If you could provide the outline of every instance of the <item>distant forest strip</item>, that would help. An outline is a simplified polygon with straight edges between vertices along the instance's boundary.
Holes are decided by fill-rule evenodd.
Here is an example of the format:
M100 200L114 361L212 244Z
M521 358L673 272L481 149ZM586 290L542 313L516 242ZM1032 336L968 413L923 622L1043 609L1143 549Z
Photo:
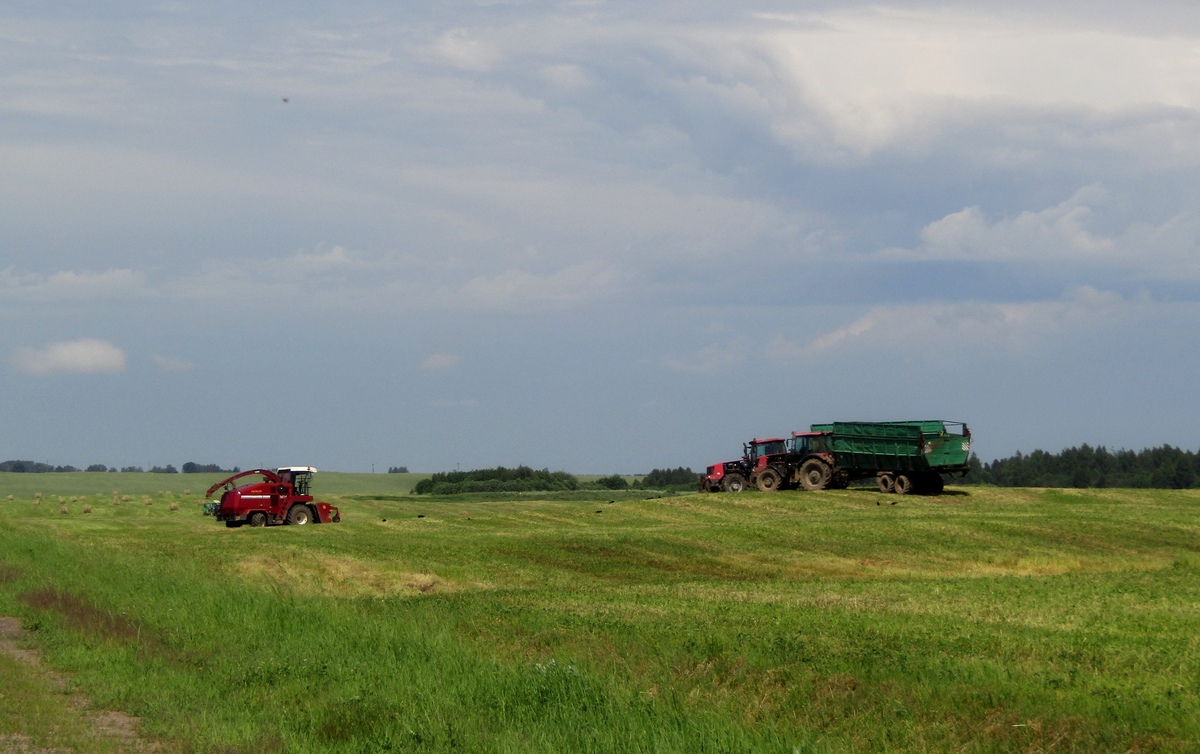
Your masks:
M55 465L30 461L10 460L0 462L0 472L32 473L100 472L142 473L146 470L139 466L109 467L103 464L94 464L82 469L69 465ZM241 470L236 466L232 469L223 469L215 464L199 464L192 462L182 464L182 473L236 473ZM172 464L161 467L151 466L149 473L180 473Z
M1200 454L1167 445L1135 452L1128 450L1109 451L1103 446L1095 448L1085 444L1077 448L1073 447L1053 454L1038 449L1025 456L1019 450L1014 456L984 464L973 454L970 459L971 472L960 482L966 484L989 484L1007 487L1116 488L1148 488L1183 489L1200 487Z
M576 476L563 471L535 470L527 466L507 468L501 466L496 468L436 473L418 482L413 489L414 494L436 494L441 495L486 492L537 492L570 491L589 488L600 488L612 490L629 489L696 489L698 475L689 468L665 469L654 469L641 480L631 483L619 474L603 477L587 484L579 482Z
M418 482L413 489L414 494L452 494L482 492L518 492L569 491L578 489L578 481L575 476L562 471L535 470L527 466L520 466L512 469L500 467L467 471L440 472Z

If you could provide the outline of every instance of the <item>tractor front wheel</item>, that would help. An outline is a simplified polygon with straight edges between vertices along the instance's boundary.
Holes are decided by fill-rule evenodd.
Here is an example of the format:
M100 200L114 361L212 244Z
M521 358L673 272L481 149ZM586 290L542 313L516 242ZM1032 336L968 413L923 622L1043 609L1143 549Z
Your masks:
M290 524L300 526L308 524L312 519L312 514L310 510L306 505L297 503L288 510L287 521Z
M778 471L769 467L759 472L757 476L756 486L760 492L771 492L777 490L781 484L782 478Z
M248 522L251 527L264 527L267 522L267 514L261 511L257 511L249 515Z
M817 491L825 489L831 476L830 470L822 461L812 458L803 463L800 469L800 483L805 490L812 491Z
M741 492L745 490L746 486L746 481L744 477L739 474L732 474L725 477L722 483L722 489L727 492Z

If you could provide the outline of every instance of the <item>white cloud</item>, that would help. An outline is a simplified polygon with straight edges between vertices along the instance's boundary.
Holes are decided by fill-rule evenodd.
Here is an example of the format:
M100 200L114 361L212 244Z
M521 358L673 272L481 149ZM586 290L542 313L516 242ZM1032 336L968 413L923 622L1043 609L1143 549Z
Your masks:
M432 49L438 57L458 68L475 71L485 71L504 57L499 50L488 42L480 39L467 30L455 29L442 34L433 44Z
M430 355L420 363L419 369L423 371L436 372L440 372L447 371L454 368L460 360L460 356L444 352L439 352Z
M541 275L530 273L520 269L511 269L494 276L473 278L457 292L470 304L487 309L508 310L537 310L568 307L590 303L612 295L621 278L617 270L603 263L593 260L574 265L552 273Z
M710 344L690 354L672 356L662 359L661 364L668 369L699 374L712 374L732 368L746 360L746 345L740 341L721 344Z
M38 273L17 273L12 266L0 271L0 300L7 298L35 301L72 301L142 297L152 293L146 284L145 273L128 269L112 269L102 272L65 270L46 275Z
M1015 216L989 220L983 208L972 205L926 225L920 232L921 244L914 249L890 248L878 252L881 258L912 261L933 260L982 261L1003 261L1044 264L1069 263L1093 269L1118 269L1132 272L1135 278L1145 280L1200 280L1200 211L1190 210L1179 213L1159 224L1137 221L1122 227L1106 217L1109 225L1117 225L1115 232L1103 235L1089 228L1117 204L1101 187L1089 186L1081 189L1066 201L1046 209L1024 211Z
M908 138L920 139L936 122L956 119L966 106L1051 109L1080 106L1095 112L1113 113L1149 104L1200 110L1200 56L1196 56L1197 38L1183 35L1158 37L1064 26L1030 15L1019 21L1001 15L944 9L904 11L877 6L795 18L789 29L773 18L774 31L742 36L737 47L759 48L778 65L778 76L792 88L765 88L774 110L773 130L786 142L807 153L814 139L861 156Z
M1069 291L1056 301L1005 303L971 302L943 304L908 304L874 307L847 324L819 335L806 342L797 342L781 334L775 335L767 351L773 358L785 362L803 361L845 351L870 350L882 353L934 352L944 355L948 347L969 347L982 343L988 347L1020 351L1059 333L1101 329L1138 312L1143 302L1129 302L1113 292L1082 286Z
M125 352L108 341L97 339L81 339L77 340L51 343L41 349L21 348L15 352L13 364L17 371L33 375L43 375L57 373L93 374L98 373L116 373L124 370L126 361Z
M178 373L193 371L196 365L188 360L177 357L162 356L157 354L152 356L153 363L161 370L165 372Z
M887 249L880 256L905 259L1016 260L1065 258L1076 257L1110 259L1117 246L1116 240L1091 233L1086 227L1094 212L1089 203L1105 201L1105 193L1097 187L1085 187L1068 200L1042 211L1026 211L1013 218L1002 218L990 223L979 206L972 206L946 216L926 226L920 233L921 246L914 250Z

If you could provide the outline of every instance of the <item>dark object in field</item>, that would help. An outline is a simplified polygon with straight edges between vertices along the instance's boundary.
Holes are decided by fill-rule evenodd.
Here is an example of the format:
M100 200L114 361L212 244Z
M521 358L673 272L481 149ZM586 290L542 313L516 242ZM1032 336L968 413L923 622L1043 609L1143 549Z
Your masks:
M418 513L417 518L423 518L425 517L424 514L419 514Z
M209 498L221 487L226 488L219 499L204 505L204 514L214 516L231 529L247 523L253 527L275 524L305 525L309 523L336 523L340 521L340 509L325 502L316 502L309 493L312 477L317 469L307 466L280 467L276 470L256 469L235 474L210 487L204 495ZM262 481L235 487L235 480L252 475L262 476Z
M595 512L598 514L602 513L602 510L596 510Z
M384 518L380 520L385 523L388 521L386 520L388 519Z

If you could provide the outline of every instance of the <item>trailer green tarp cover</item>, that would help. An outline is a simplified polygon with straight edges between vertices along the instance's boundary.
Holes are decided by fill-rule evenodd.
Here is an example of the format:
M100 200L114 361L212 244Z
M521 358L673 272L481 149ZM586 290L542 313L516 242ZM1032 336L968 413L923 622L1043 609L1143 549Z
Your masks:
M964 427L963 434L952 434L947 429L945 420L900 422L840 422L811 425L811 431L826 434L829 448L842 468L859 471L878 470L954 470L966 468L969 454L969 440L965 433L965 425L955 422L949 423Z

